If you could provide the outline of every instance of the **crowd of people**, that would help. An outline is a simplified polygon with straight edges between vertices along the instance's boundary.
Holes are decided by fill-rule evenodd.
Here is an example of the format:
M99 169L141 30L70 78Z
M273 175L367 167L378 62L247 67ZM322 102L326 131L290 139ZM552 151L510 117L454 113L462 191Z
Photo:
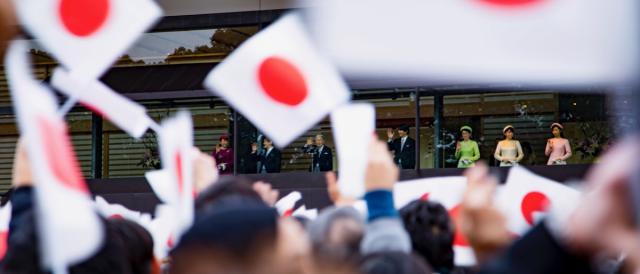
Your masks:
M366 193L363 198L367 212L356 209L356 199L341 194L335 173L326 172L327 192L334 205L322 210L316 219L281 216L274 207L280 194L267 183L255 182L240 176L211 176L213 169L228 174L233 168L228 159L233 153L229 146L229 137L223 136L213 156L203 154L194 158L194 183L196 187L193 222L166 257L158 258L154 255L155 242L151 234L141 224L119 218L101 218L105 232L101 248L89 258L68 267L68 273L170 274L241 273L309 273L415 274L430 273L640 273L640 237L632 184L636 178L636 157L640 152L636 137L622 141L593 166L582 186L582 198L576 208L566 214L552 211L528 233L517 239L507 230L506 219L493 203L498 181L480 159L476 143L472 139L472 127L461 127L462 139L455 150L461 167L466 167L467 186L457 219L453 220L443 205L433 201L418 199L399 209L394 208L393 186L399 181L399 168L414 168L416 148L407 127L398 128L398 139L390 129L387 142L373 139L370 144L364 182ZM13 164L12 190L4 196L3 203L11 202L11 213L5 254L0 263L0 273L51 273L42 264L41 229L37 229L39 221L36 214L33 168L23 144L18 143ZM282 153L265 137L261 151L254 145L250 156L259 163L258 171L264 173L279 172ZM515 129L509 125L502 130L506 138L497 147L494 157L506 166L516 164L522 156L522 148L513 137ZM563 164L570 155L571 148L561 134L562 125L555 124L551 126L554 137L548 141L546 152L550 164ZM459 268L454 263L455 254L453 247L455 232L462 232L474 251L478 264L470 268ZM325 145L323 136L317 136L304 147L315 154L310 171L330 171L331 149ZM6 12L11 1L0 1L0 54L11 35L11 13ZM79 243L67 242L68 247Z
M606 273L637 273L640 268L640 241L629 190L634 167L633 159L640 149L630 140L619 145L590 171L583 192L584 197L578 207L568 216L552 213L520 239L514 239L507 229L504 216L493 206L492 199L498 183L484 163L480 162L466 172L468 184L458 220L452 220L445 208L437 202L418 199L397 210L394 206L393 187L399 178L399 169L385 143L376 139L370 145L365 182L366 213L356 209L354 198L343 196L338 189L334 172L327 172L327 191L334 205L322 210L316 219L280 216L274 206L279 194L268 183L251 181L245 177L225 176L210 182L211 176L201 176L218 167L212 157L204 154L194 159L196 187L198 193L195 203L195 221L166 258L154 258L154 243L150 233L137 223L117 218L103 218L107 238L99 252L87 260L69 268L69 273L351 273L376 274L463 273L602 273L603 267L608 266ZM13 169L12 211L6 256L0 263L1 273L47 273L40 266L37 220L34 215L33 178L24 146L18 145ZM471 268L459 268L455 266L453 246L455 231L462 231L474 251L479 264Z

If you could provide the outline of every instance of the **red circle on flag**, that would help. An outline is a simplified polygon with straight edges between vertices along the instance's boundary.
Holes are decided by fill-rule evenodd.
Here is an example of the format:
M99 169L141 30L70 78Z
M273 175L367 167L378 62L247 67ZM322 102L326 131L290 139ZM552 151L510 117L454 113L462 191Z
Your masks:
M460 247L470 246L468 241L463 233L461 228L460 217L459 217L461 209L461 205L456 205L455 207L450 210L449 209L449 214L452 221L454 225L454 246L462 246Z
M280 57L273 56L264 60L260 65L258 71L258 79L265 93L273 100L289 106L296 106L302 103L307 98L308 94L307 84L300 70L294 65L288 61Z
M522 198L521 210L522 214L525 219L530 225L534 225L535 220L533 214L537 212L543 212L547 210L551 202L545 194L538 192L530 192Z
M517 6L533 4L537 2L542 2L542 0L480 0L480 1L495 5L506 6L510 7Z
M92 35L102 27L108 18L110 10L110 0L61 0L59 8L59 16L66 29L71 33L77 36L84 37Z

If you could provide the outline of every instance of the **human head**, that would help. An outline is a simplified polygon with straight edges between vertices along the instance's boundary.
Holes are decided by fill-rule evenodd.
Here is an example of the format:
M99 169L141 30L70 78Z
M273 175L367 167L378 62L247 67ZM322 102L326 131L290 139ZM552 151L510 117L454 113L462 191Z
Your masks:
M398 127L398 134L400 137L404 137L408 135L409 133L409 126L405 125L400 125L402 126Z
M227 135L223 135L219 138L220 144L221 146L225 148L228 148L229 146L229 136Z
M215 183L210 185L199 193L195 201L195 207L198 212L214 204L221 199L234 195L240 196L260 201L262 200L258 193L252 188L252 181L246 177L238 176L223 176Z
M317 134L315 137L315 144L318 146L326 145L325 144L324 136L321 134Z
M395 251L386 251L384 252L379 252L370 254L362 258L360 262L360 273L367 274L428 274L433 273L425 261L421 258L412 254Z
M273 273L298 273L292 267L298 266L299 258L305 256L306 252L304 239L306 235L298 223L291 219L280 219L275 209L253 199L237 196L230 196L222 199L198 214L192 226L182 237L179 244L171 253L172 258L171 273L263 273L267 269Z
M513 126L509 125L508 125L503 129L503 133L504 135L506 140L510 140L513 139L515 131Z
M146 274L152 273L154 263L153 256L153 243L150 235L145 229L130 221L109 219L111 220L102 220L105 228L105 238L102 246L97 253L87 260L69 267L69 274L89 273L104 274L112 273L135 274L139 273ZM40 267L40 244L35 222L35 216L33 212L26 212L18 230L13 232L12 240L8 244L8 248L0 272L5 273L43 273Z
M265 149L269 149L269 148L273 147L273 143L270 139L265 137L263 140L263 146Z
M446 209L440 204L435 202L419 200L415 200L405 206L399 211L405 227L411 238L413 250L423 257L431 266L436 271L447 270L446 273L454 267L454 253L453 249L454 233L454 227Z
M359 252L360 243L364 235L365 227L365 223L363 218L358 211L351 207L330 207L323 210L316 219L309 223L308 228L314 254L317 259L327 263L345 263L355 258Z
M563 137L563 132L562 132L564 128L563 127L560 123L553 123L551 126L552 136L557 138L559 137Z
M472 132L472 128L469 126L464 126L460 129L463 140L465 140L466 141L471 139Z

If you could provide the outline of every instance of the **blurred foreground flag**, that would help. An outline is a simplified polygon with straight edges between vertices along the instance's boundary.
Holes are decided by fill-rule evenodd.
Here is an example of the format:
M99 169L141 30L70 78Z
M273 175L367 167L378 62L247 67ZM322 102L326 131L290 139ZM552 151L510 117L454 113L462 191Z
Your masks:
M94 255L103 244L104 230L101 220L96 212L87 186L83 178L64 122L57 114L57 104L52 92L32 78L31 65L27 57L27 47L25 42L14 41L5 60L12 97L20 131L26 143L26 147L31 166L34 172L35 188L36 221L40 243L42 265L47 270L52 270L56 273L66 273L66 267L82 261Z
M572 188L537 175L521 167L513 167L510 171L505 185L498 190L496 198L496 205L503 213L507 218L507 224L510 231L518 235L523 235L548 213L550 212L560 219L568 219L569 215L573 212L580 198L580 192Z
M0 208L0 260L2 260L6 254L7 249L8 245L8 240L9 224L11 220L11 214L12 206L10 202Z
M133 137L138 138L143 135L153 122L148 116L144 107L112 90L102 82L88 78L75 77L76 75L62 68L56 68L50 83L71 98L76 98L86 107L107 119Z
M187 230L192 224L194 216L194 200L195 192L193 180L193 170L192 166L193 152L193 127L191 117L189 113L185 111L181 111L174 117L168 119L163 122L161 128L158 132L159 150L161 158L162 170L149 172L145 176L148 180L152 188L157 195L166 205L167 214L163 214L163 216L170 216L172 225L171 232L173 237L171 240L174 245L177 244L183 232Z
M162 16L162 11L153 0L19 0L14 2L20 22L62 65L69 69L89 78L97 79L107 69L149 28Z
M365 177L368 160L369 147L375 131L375 107L371 104L363 103L344 105L336 109L331 112L331 121L334 139L336 145L340 174L339 172L338 184L339 192L346 196L354 198L362 198L365 193Z
M349 0L327 0L310 10L311 31L318 45L336 64L350 81L355 86L433 83L506 83L517 82L527 84L583 84L620 81L635 75L638 48L637 15L639 2L635 0L466 0L462 1L442 0Z
M290 14L279 20L244 43L212 71L205 80L205 86L226 101L254 124L280 147L284 147L327 115L332 109L348 101L350 97L349 89L333 66L319 55L304 29L298 16Z

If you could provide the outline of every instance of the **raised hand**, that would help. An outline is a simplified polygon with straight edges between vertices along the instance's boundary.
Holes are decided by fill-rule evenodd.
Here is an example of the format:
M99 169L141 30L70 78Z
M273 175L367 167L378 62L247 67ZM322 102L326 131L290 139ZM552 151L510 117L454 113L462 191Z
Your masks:
M313 139L314 138L311 137L307 138L306 142L306 146L310 146L313 145Z
M388 128L387 131L388 140L389 139L393 139L394 135L395 135L393 130L392 128Z
M386 144L376 139L373 139L369 147L369 157L365 179L366 189L367 191L371 191L379 189L392 190L395 183L399 177L399 168L394 164L392 156L388 150Z
M469 241L481 264L485 262L509 244L512 239L506 225L506 218L498 209L493 206L493 200L498 183L496 178L489 174L489 169L485 163L480 162L474 167L465 172L468 181L467 188L463 197L462 205L459 222L460 228Z
M198 149L194 147L193 152L193 171L194 181L196 193L198 193L210 185L214 183L219 179L219 175L215 160L213 157L207 154L203 153Z
M16 150L14 159L12 174L12 186L15 188L27 186L30 186L34 183L31 169L31 165L28 159L26 148L25 140L21 138L18 142L16 146Z
M256 153L257 151L257 142L256 144L255 142L251 144L251 149L252 153Z
M278 199L279 195L279 191L272 188L272 186L268 183L266 183L262 181L256 181L252 186L253 190L256 191L261 198L266 204L270 206L274 206Z

